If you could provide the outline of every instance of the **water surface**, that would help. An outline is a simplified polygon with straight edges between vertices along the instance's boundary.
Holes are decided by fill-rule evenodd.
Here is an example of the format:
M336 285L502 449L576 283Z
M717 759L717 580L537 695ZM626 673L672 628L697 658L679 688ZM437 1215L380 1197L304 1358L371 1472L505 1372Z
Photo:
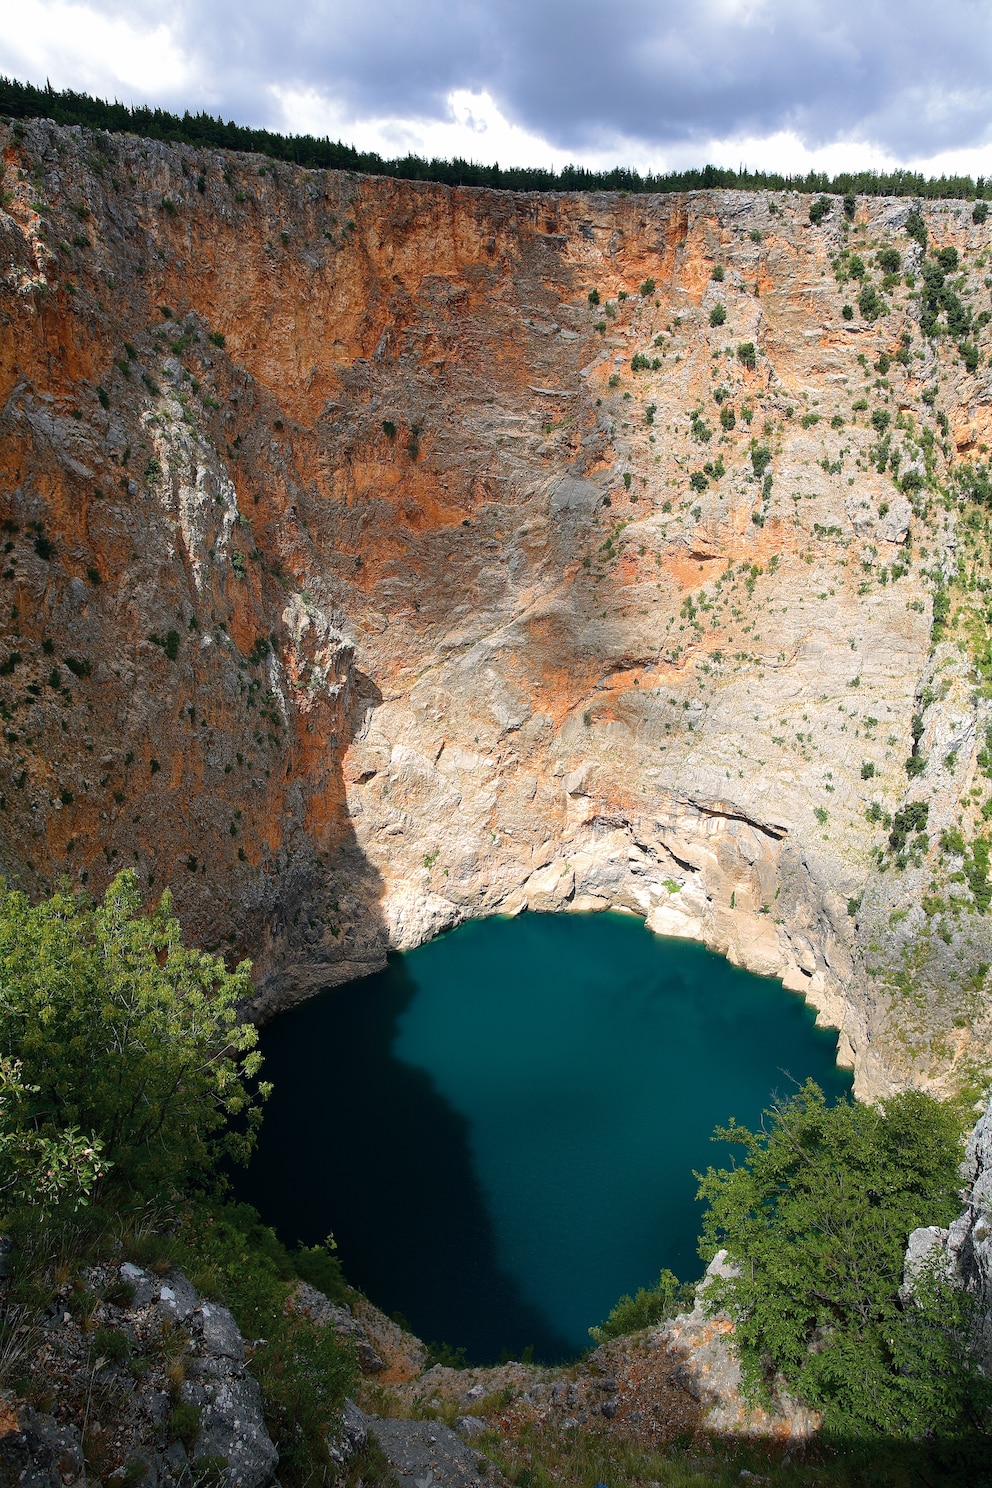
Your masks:
M732 1116L752 1126L772 1097L812 1075L833 1098L850 1088L850 1076L834 1066L836 1034L815 1028L813 1011L776 981L747 974L695 943L655 937L630 915L526 915L472 922L411 953L394 957L385 971L301 1004L262 1031L267 1077L275 1082L256 1158L240 1187L288 1243L313 1243L334 1232L349 1279L387 1311L399 1310L422 1337L461 1346L479 1363L533 1346L537 1357L552 1360L577 1353L620 1294L651 1283L664 1265L690 1281L701 1273L696 1244L701 1219L693 1170L726 1163L730 1149L709 1140L714 1127Z

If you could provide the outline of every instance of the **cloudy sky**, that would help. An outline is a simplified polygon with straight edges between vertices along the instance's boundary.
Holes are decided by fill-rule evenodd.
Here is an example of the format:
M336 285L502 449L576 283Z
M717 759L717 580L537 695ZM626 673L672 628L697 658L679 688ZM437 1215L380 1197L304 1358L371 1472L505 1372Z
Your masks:
M326 134L391 155L412 151L508 164L559 165L569 162L662 170L709 162L790 170L894 165L992 175L992 11L987 0L654 0L299 0L286 11L262 0L9 0L0 19L0 73L178 109L205 109L243 123Z

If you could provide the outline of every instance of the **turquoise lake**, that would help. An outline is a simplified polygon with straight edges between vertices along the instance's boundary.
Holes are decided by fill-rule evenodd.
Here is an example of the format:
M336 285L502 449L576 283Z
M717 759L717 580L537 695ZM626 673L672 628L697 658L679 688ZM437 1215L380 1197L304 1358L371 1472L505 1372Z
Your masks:
M552 1361L576 1355L621 1294L652 1283L663 1266L692 1281L703 1269L696 1250L701 1212L692 1170L727 1163L732 1149L709 1140L714 1127L732 1117L753 1126L772 1097L813 1076L833 1100L850 1089L850 1076L834 1064L836 1034L815 1028L813 1011L776 981L747 974L695 943L655 937L630 915L525 915L472 922L408 954L395 956L383 973L328 992L277 1019L261 1033L266 1077L274 1082L257 1154L236 1187L289 1244L316 1243L333 1231L348 1279L387 1312L399 1311L421 1338L464 1347L470 1362L489 1362L533 1346L536 1358Z

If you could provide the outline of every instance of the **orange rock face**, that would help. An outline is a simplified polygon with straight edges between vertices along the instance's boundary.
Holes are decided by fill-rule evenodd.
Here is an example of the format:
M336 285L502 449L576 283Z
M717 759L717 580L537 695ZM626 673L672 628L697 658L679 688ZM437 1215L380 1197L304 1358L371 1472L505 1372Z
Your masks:
M851 292L832 273L843 249L896 241L911 268L915 248L899 229L909 203L872 201L849 229L839 210L814 229L804 198L704 192L682 197L527 196L326 173L34 123L2 137L6 210L0 217L0 519L3 530L0 783L4 871L36 893L62 875L97 892L120 867L135 866L151 898L169 885L191 936L256 958L261 1001L269 1008L380 964L385 954L472 914L524 908L626 906L663 931L693 935L804 990L834 1024L866 1090L900 1078L894 1057L868 1052L875 1011L846 901L870 883L875 845L863 819L870 792L902 800L912 712L930 652L930 592L911 544L943 562L947 530L898 513L904 497L867 460L876 432L853 407L880 353L920 347L908 288L890 288L890 314L873 325L840 313ZM930 349L895 369L871 399L916 418L895 443L921 462L922 390L937 369ZM963 449L989 438L989 403L963 374L946 370L942 399ZM973 254L983 245L962 204L940 204L930 230ZM955 455L929 441L930 472ZM869 754L878 768L869 788L859 773Z

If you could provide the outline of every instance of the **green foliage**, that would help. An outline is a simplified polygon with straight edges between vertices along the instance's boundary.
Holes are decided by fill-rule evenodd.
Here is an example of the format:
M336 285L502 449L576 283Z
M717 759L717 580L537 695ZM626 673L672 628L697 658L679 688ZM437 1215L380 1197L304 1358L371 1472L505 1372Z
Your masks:
M292 1488L327 1480L329 1463L326 1438L336 1423L343 1400L359 1383L353 1348L330 1327L321 1327L285 1305L296 1272L302 1274L311 1258L310 1276L329 1280L327 1247L317 1247L291 1256L248 1205L228 1205L218 1209L194 1208L184 1217L178 1259L198 1290L228 1305L244 1336L264 1340L254 1347L251 1371L262 1387L266 1425L280 1453L280 1480ZM325 1251L325 1261L317 1260L316 1251Z
M873 322L885 313L885 303L873 285L866 284L858 297L858 306L863 318L869 322Z
M772 456L770 449L763 445L756 445L751 451L751 460L755 476L761 479L771 462Z
M690 485L692 489L701 492L705 491L708 487L708 478L703 471L697 470L690 475Z
M892 821L892 829L889 836L889 846L892 852L900 853L905 850L910 833L923 833L928 825L929 803L925 801L915 801L906 805L894 813Z
M919 211L915 208L910 211L904 226L907 235L918 243L925 251L927 243L927 229L925 221Z
M188 1452L192 1452L196 1440L200 1432L201 1424L201 1411L196 1405L189 1403L181 1403L174 1407L166 1424L167 1438L171 1441L180 1441Z
M852 254L847 263L847 273L849 277L858 280L863 280L866 273L866 267L862 258L857 254Z
M737 351L737 358L747 370L755 371L756 365L756 350L753 342L747 342L738 344Z
M712 1282L712 1302L728 1307L736 1321L736 1341L747 1386L759 1393L779 1371L798 1398L824 1412L827 1429L853 1436L917 1437L924 1432L952 1432L989 1387L975 1376L964 1357L959 1299L935 1284L921 1305L903 1307L898 1296L909 1231L924 1224L947 1224L956 1213L961 1125L955 1109L919 1092L909 1092L871 1106L844 1100L831 1108L811 1080L795 1096L768 1111L760 1133L732 1124L714 1135L745 1148L744 1162L730 1170L709 1170L700 1180L700 1196L708 1201L701 1252L707 1256L723 1245L740 1268L737 1276Z
M323 1244L300 1248L292 1254L292 1263L296 1274L337 1303L347 1302L352 1294L344 1276L333 1236L329 1235Z
M972 214L972 219L975 224L980 225L984 223L988 217L988 203L983 200L975 203Z
M736 420L734 409L728 404L724 404L720 410L720 421L722 429L726 432L732 431L736 424Z
M988 840L978 836L973 843L971 851L965 862L964 869L967 881L973 896L977 913L986 914L992 901L992 885L989 881L989 870L990 848Z
M97 904L63 890L33 907L22 892L0 887L0 1053L21 1063L24 1085L36 1088L35 1106L38 1135L53 1142L74 1128L98 1137L115 1186L179 1186L207 1175L221 1151L238 1157L249 1151L260 1115L259 1098L250 1089L260 1063L254 1028L238 1021L237 1004L251 989L247 962L229 974L222 960L185 948L167 893L153 912L143 915L136 876L130 869L118 875ZM224 1130L231 1116L240 1118L241 1131Z
M959 255L957 250L953 245L948 245L935 252L934 257L945 272L952 272L959 267Z
M853 308L850 304L845 303L842 307L842 318L848 321L853 320L854 313Z
M884 433L889 426L891 419L891 414L885 409L881 408L877 408L872 411L871 418L871 423L874 429L880 434Z
M98 1137L83 1135L75 1126L46 1121L40 1125L37 1100L41 1087L24 1082L21 1061L0 1054L0 1203L46 1207L62 1203L77 1208L85 1204L93 1187L109 1166Z
M822 196L810 205L809 212L809 218L810 222L816 225L823 221L826 216L830 214L833 204L827 196Z
M709 322L710 326L715 328L723 325L726 320L726 310L724 305L718 302L710 311Z
M870 779L874 777L876 770L874 762L870 761L863 761L861 768L861 779Z
M843 209L845 214L848 218L853 220L856 210L856 197L854 192L846 192L843 198Z
M655 280L649 276L640 286L640 293L642 297L648 297L654 294L656 286Z
M663 1269L656 1284L649 1288L639 1288L634 1297L624 1294L613 1307L608 1316L601 1324L589 1328L589 1334L597 1344L649 1327L665 1318L674 1316L685 1304L691 1305L694 1287L680 1283L678 1277L669 1270Z
M901 265L901 254L893 247L887 247L880 250L876 255L876 263L881 270L886 273L898 273Z
M600 296L597 288L593 288L588 295L588 302L590 306L598 306L600 303Z
M711 277L715 282L724 282L725 274L724 264L718 263L713 266Z

